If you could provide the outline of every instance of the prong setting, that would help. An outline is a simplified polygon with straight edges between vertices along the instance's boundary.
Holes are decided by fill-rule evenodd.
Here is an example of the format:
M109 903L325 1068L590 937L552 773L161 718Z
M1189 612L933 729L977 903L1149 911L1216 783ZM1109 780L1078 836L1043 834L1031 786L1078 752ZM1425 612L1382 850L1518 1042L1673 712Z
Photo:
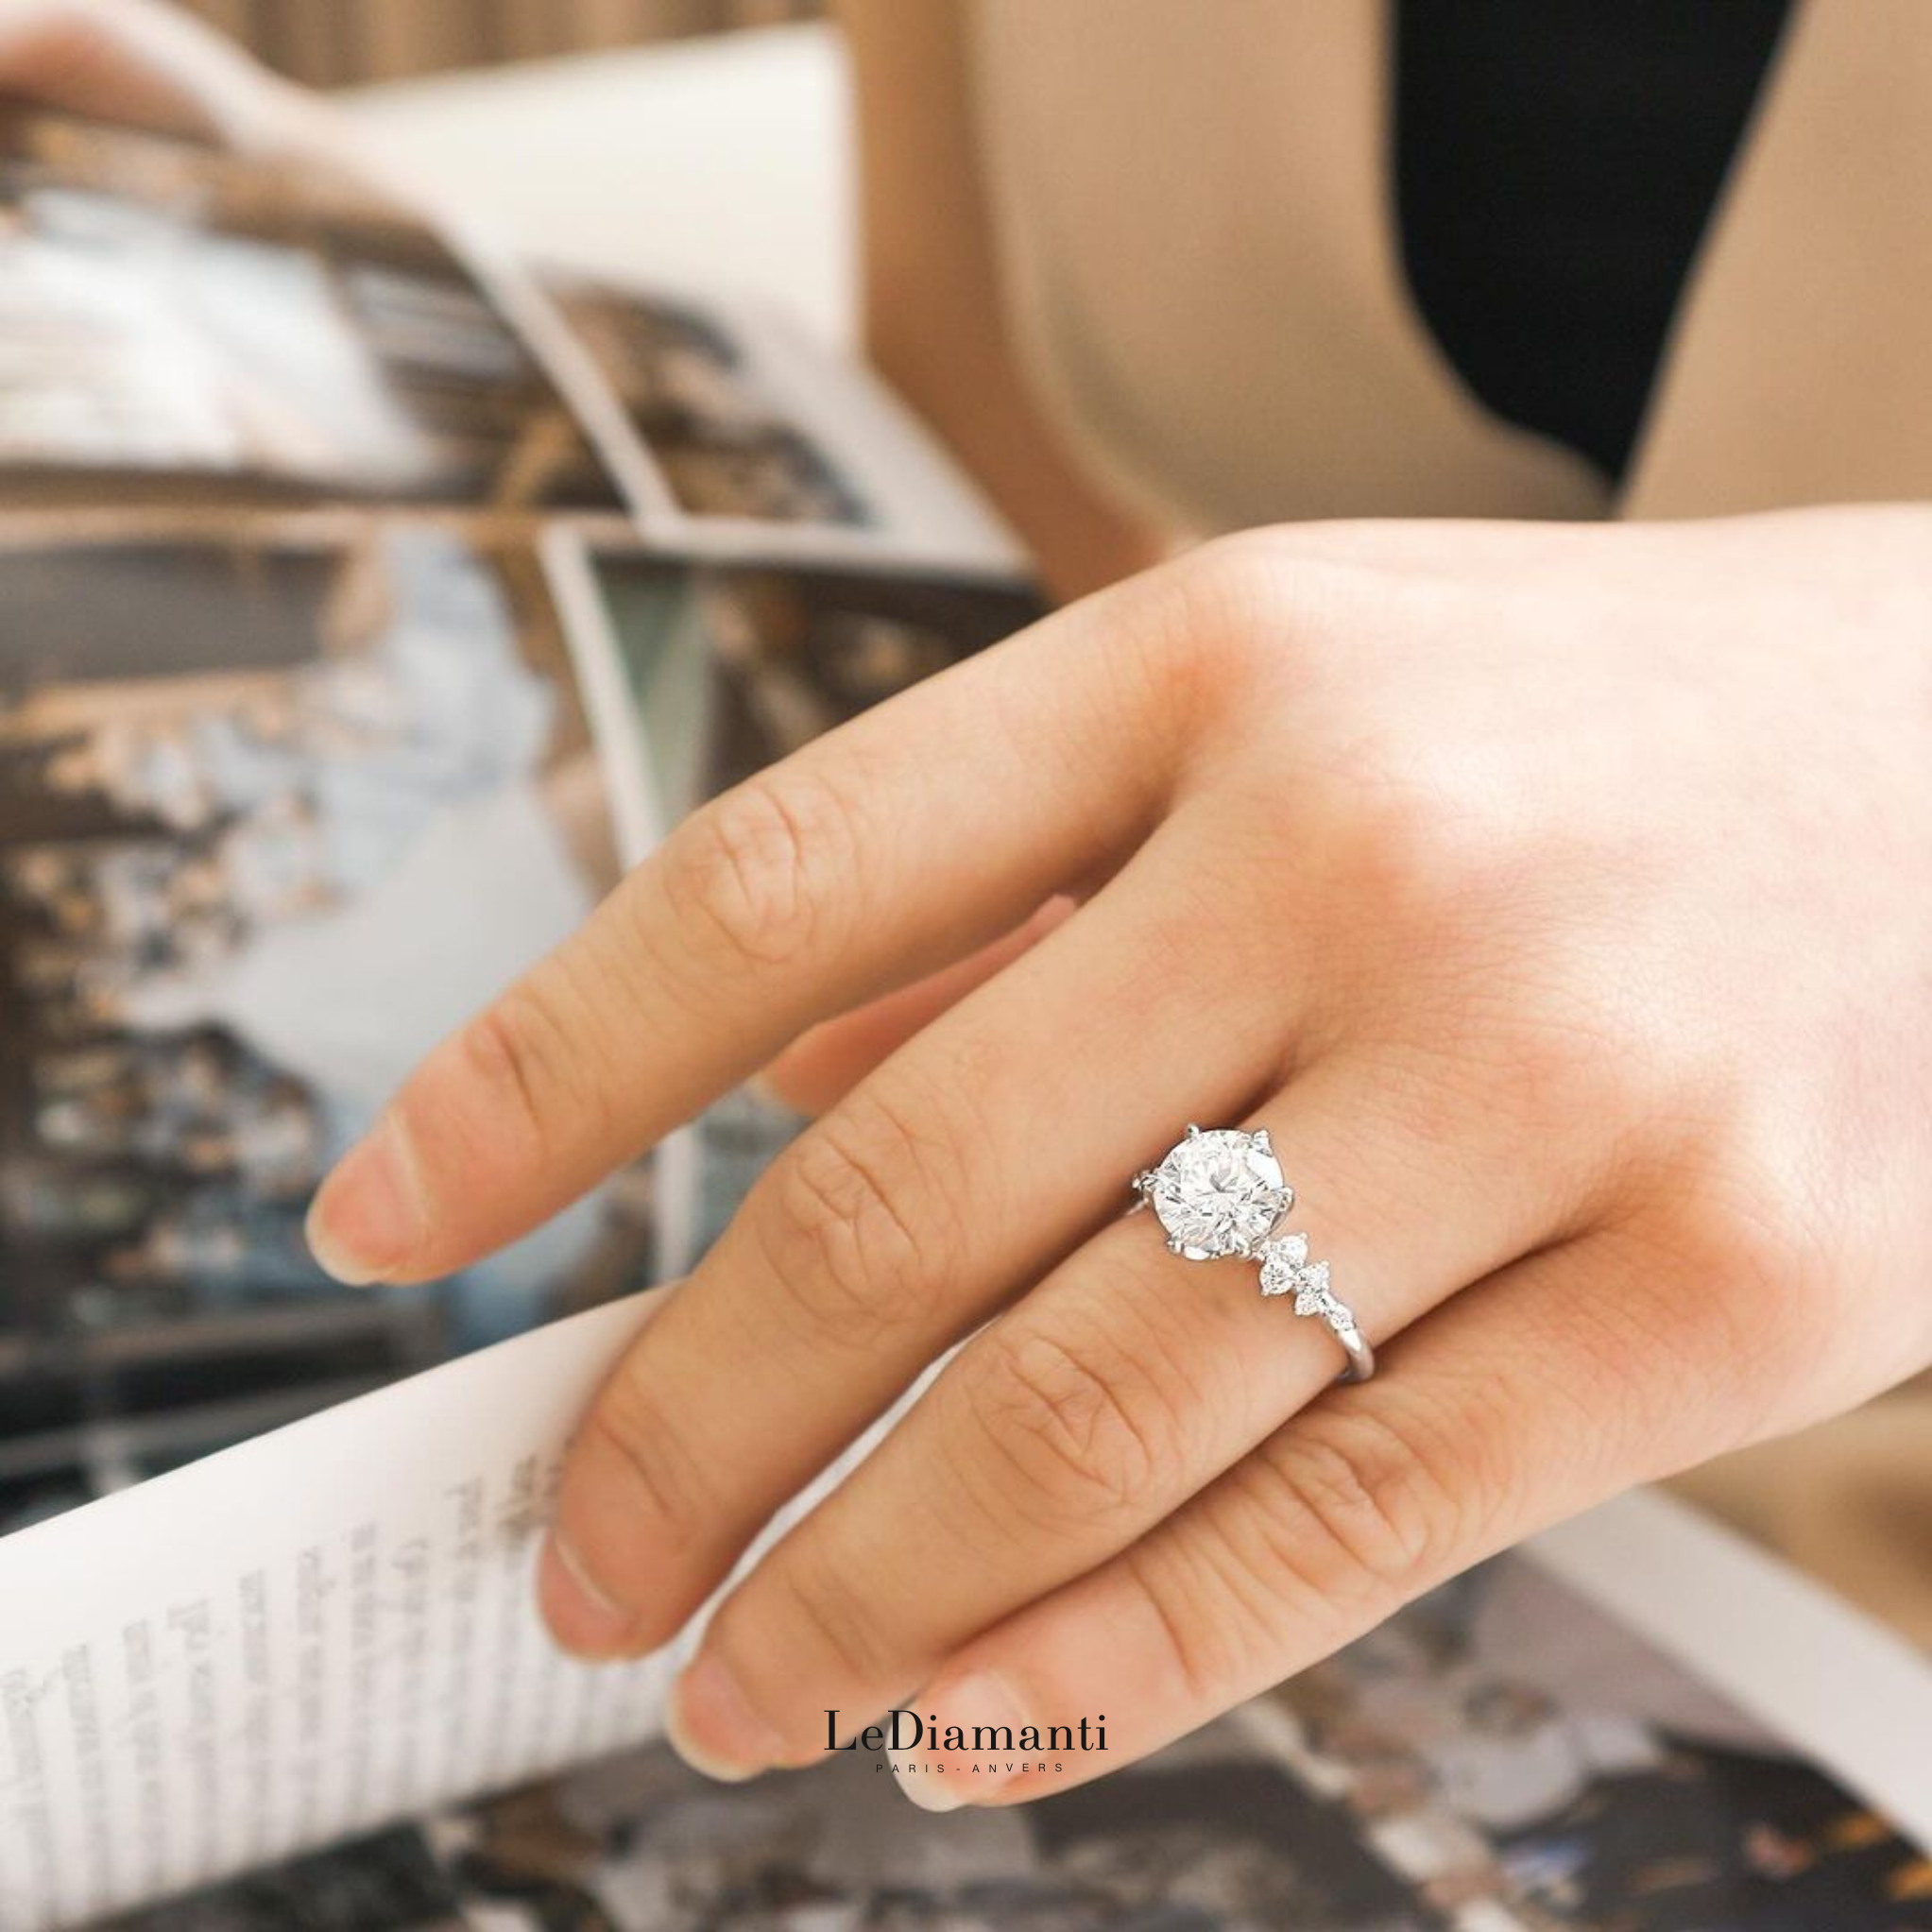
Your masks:
M1296 1197L1282 1172L1268 1130L1205 1129L1192 1122L1159 1164L1134 1176L1135 1208L1152 1207L1163 1226L1169 1251L1190 1261L1239 1258L1260 1262L1260 1292L1265 1298L1291 1297L1294 1313L1324 1320L1348 1357L1345 1377L1362 1381L1374 1373L1375 1356L1348 1307L1332 1291L1329 1263L1310 1259L1307 1235L1282 1229Z
M1207 1131L1193 1123L1157 1167L1148 1171L1142 1190L1179 1252L1191 1259L1255 1257L1292 1205L1293 1196L1265 1135L1229 1129Z

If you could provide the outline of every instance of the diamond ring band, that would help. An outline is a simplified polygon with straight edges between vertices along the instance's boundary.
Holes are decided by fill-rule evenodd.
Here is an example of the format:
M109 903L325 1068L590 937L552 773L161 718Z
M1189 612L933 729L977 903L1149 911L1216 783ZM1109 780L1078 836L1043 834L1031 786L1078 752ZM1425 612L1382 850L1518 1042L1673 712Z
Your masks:
M1136 1206L1151 1206L1166 1232L1171 1251L1192 1261L1235 1257L1258 1261L1263 1296L1292 1295L1295 1314L1325 1319L1347 1357L1344 1379L1364 1382L1375 1371L1375 1356L1348 1307L1333 1293L1326 1261L1310 1261L1307 1236L1279 1230L1295 1199L1266 1132L1190 1127L1158 1165L1135 1176Z

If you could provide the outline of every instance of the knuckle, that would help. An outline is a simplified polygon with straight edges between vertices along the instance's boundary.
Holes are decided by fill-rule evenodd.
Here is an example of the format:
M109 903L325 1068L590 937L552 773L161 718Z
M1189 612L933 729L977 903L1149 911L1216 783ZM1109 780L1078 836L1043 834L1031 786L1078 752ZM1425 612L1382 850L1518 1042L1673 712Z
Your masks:
M800 1137L774 1172L775 1210L759 1217L775 1276L795 1297L817 1335L842 1348L871 1349L888 1333L921 1313L922 1297L907 1288L932 1280L934 1259L949 1241L943 1189L928 1184L920 1141L912 1126L877 1095L862 1089Z
M1226 706L1228 690L1245 688L1244 668L1259 660L1280 636L1283 573L1257 549L1235 537L1209 541L1152 572L1122 590L1127 620L1108 632L1109 684L1131 671L1142 698L1166 721L1206 722Z
M807 1533L768 1567L769 1582L780 1598L774 1628L792 1633L802 1633L832 1670L850 1683L876 1684L890 1678L892 1652L875 1603Z
M1222 618L1229 628L1243 628L1271 611L1291 572L1283 549L1266 537L1250 531L1214 537L1192 549L1170 566L1175 585L1204 611Z
M630 1490L630 1513L644 1516L677 1541L716 1529L720 1513L695 1460L679 1449L679 1439L650 1394L643 1376L626 1362L590 1411L583 1426L592 1445L617 1465Z
M1347 850L1337 855L1360 898L1398 921L1407 933L1421 928L1446 933L1467 929L1473 919L1508 902L1522 868L1518 838L1496 821L1496 806L1462 782L1458 776L1404 743L1384 743L1371 735L1357 741L1358 764L1342 832Z
M1033 1321L997 1325L983 1339L983 1351L963 1392L980 1434L995 1452L1001 1503L1061 1525L1069 1520L1111 1522L1144 1507L1148 1492L1178 1449L1178 1429L1157 1376L1134 1363L1121 1344L1095 1326L1077 1334L1054 1334Z
M1170 565L1164 576L1170 655L1177 665L1219 683L1229 667L1260 669L1280 658L1284 626L1291 627L1305 600L1304 579L1279 546L1255 535L1243 533L1210 539Z
M1406 1599L1428 1583L1451 1552L1464 1545L1469 1525L1462 1487L1443 1462L1443 1445L1411 1443L1410 1432L1384 1416L1336 1411L1325 1416L1308 1415L1264 1446L1255 1465L1246 1562L1259 1577L1300 1587L1333 1608L1364 1614Z
M1366 560L1365 545L1338 546L1307 528L1277 526L1230 533L1204 543L1176 562L1177 583L1207 630L1239 655L1242 667L1259 681L1286 675L1301 699L1337 670L1359 675L1364 613L1375 612L1387 624L1400 586L1381 562Z
M710 939L726 963L778 966L797 960L826 940L825 927L840 903L840 881L852 877L853 829L849 808L825 781L799 769L776 768L737 785L690 819L665 847L664 888L679 927Z
M1245 1572L1228 1563L1222 1546L1207 1537L1169 1535L1131 1547L1120 1556L1121 1568L1154 1631L1165 1679L1175 1684L1190 1708L1220 1708L1253 1681L1258 1669L1267 1676L1279 1676L1280 1605L1260 1594Z
M1724 1406L1741 1438L1770 1427L1796 1393L1824 1387L1838 1371L1853 1372L1861 1329L1844 1317L1855 1286L1842 1278L1822 1222L1812 1223L1793 1205L1789 1183L1749 1171L1721 1154L1707 1153L1702 1162L1687 1156L1677 1170L1674 1205L1646 1229L1630 1259L1628 1291L1633 1318L1676 1331L1678 1358L1712 1391L1725 1391L1731 1398Z
M458 1051L465 1074L477 1084L491 1120L529 1145L532 1159L541 1162L568 1127L574 1130L599 1122L609 1103L592 1065L580 1051L567 1015L535 975L513 986L465 1026L458 1037Z

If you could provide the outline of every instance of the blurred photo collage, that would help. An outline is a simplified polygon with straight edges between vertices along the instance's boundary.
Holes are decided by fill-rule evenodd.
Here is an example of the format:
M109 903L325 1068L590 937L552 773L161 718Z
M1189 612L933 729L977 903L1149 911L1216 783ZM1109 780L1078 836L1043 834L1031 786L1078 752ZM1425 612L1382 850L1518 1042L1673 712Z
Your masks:
M1010 543L885 399L813 379L811 345L773 348L776 325L679 297L537 277L352 181L40 113L0 117L0 1531L19 1527L441 1359L637 1288L686 1265L794 1123L742 1096L513 1248L425 1291L377 1297L335 1288L310 1260L300 1227L313 1188L420 1053L555 943L694 804L810 736L1025 623L1038 607Z

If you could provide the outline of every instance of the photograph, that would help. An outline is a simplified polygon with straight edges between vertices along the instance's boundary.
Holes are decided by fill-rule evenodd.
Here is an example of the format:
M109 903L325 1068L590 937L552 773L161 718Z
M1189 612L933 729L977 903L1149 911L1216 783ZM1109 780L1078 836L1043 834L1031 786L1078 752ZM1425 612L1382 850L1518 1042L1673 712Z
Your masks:
M405 1827L256 1873L245 1880L154 1908L98 1922L96 1932L492 1932L492 1928L465 1914L451 1879L438 1868L419 1832ZM523 1932L521 1926L505 1923L494 1932Z
M1247 1713L1260 1735L1272 1737L1305 1787L1342 1807L1365 1844L1445 1913L1491 1907L1484 1923L1533 1932L1906 1932L1932 1927L1932 1855L1784 1736L1530 1558L1511 1553L1402 1608L1375 1631L1260 1699Z
M0 539L0 1233L6 1253L5 1322L19 1366L0 1360L0 1385L32 1384L32 1399L6 1405L0 1472L38 1479L65 1457L137 1476L643 1282L653 1232L648 1174L624 1173L511 1250L431 1289L375 1298L339 1288L312 1258L301 1226L314 1188L419 1053L586 915L618 872L606 782L581 707L568 641L537 555L514 540L483 547L436 527L340 516L265 521L237 538Z
M815 1932L826 1925L894 1932L1449 1932L1449 1922L1383 1868L1348 1832L1346 1815L1308 1794L1230 1723L1220 1723L1166 1755L1035 1806L945 1822L913 1813L871 1758L837 1759L763 1789L722 1792L695 1781L665 1748L630 1755L432 1823L425 1834L471 1910L486 1906L520 1931L702 1932L724 1925L757 1932Z
M695 805L873 705L1025 628L1043 613L1037 593L1010 581L926 573L724 559L682 559L599 545L591 557L616 656L623 669L661 820L667 828Z
M617 736L627 761L643 773L645 838L661 838L692 809L871 706L1023 628L1041 613L1036 593L1006 581L799 565L668 558L641 551L598 546L590 556L610 650L622 673ZM666 1264L672 1273L690 1266L714 1241L758 1176L802 1124L795 1114L768 1095L745 1087L717 1100L681 1137L677 1220L667 1219Z
M863 528L879 521L879 509L788 407L782 390L728 317L676 299L552 273L543 285L619 402L677 507L690 516Z
M428 1820L419 1859L400 1856L401 1832L341 1850L340 1869L378 1875L431 1865L447 1888L432 1905L482 1932L1918 1932L1932 1926L1932 1857L1780 1734L1530 1557L1511 1553L1423 1598L1337 1655L1137 1765L1029 1805L933 1816L907 1806L887 1756L837 1752L814 1769L728 1789L707 1783L658 1743ZM142 1932L254 1926L246 1903L287 1882L253 1879L184 1906L115 1923Z
M280 167L69 118L9 110L0 99L0 504L163 500L187 478L250 503L356 497L496 508L617 510L620 499L563 399L490 292L446 241L416 215L319 168Z

